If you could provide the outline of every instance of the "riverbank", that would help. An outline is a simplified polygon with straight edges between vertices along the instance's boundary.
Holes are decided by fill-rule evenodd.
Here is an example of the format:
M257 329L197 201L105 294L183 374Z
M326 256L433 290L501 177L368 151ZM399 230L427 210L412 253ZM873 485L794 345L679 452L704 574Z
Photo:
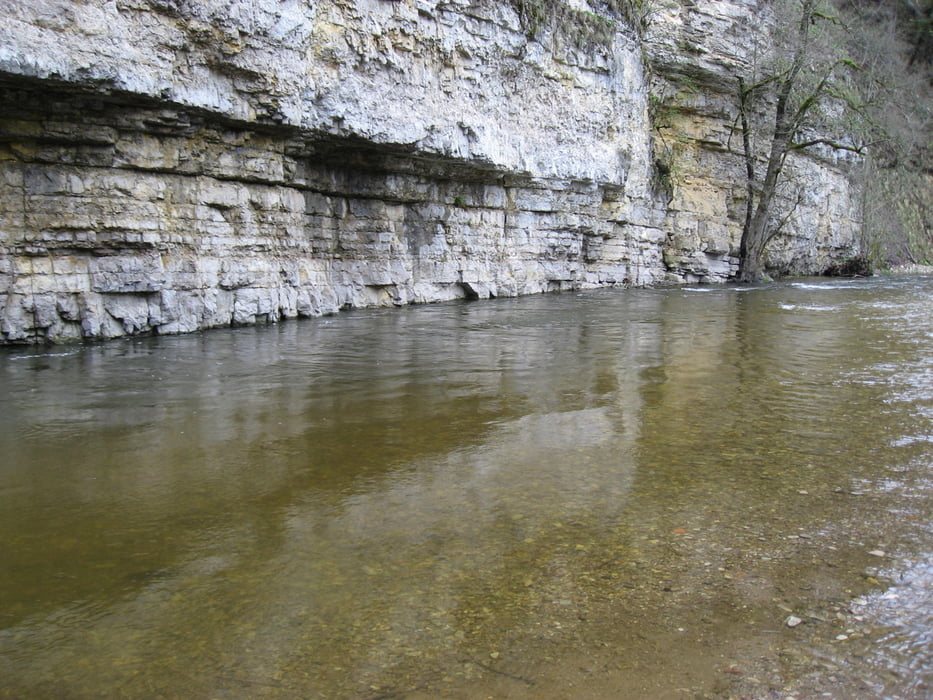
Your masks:
M896 266L890 270L890 274L907 275L928 275L933 274L933 265L917 264L905 264Z

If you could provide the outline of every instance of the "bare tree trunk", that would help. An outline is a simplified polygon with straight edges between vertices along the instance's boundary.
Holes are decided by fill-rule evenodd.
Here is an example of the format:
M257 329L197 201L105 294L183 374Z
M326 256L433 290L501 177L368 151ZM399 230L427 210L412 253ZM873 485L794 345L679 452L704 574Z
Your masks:
M799 128L801 120L809 106L803 107L794 114L789 113L790 97L807 55L808 45L807 36L815 4L814 0L804 0L802 17L798 29L798 41L790 68L779 78L773 130L771 136L769 156L764 180L758 189L755 182L755 156L751 143L751 135L748 117L748 102L756 87L746 88L743 80L739 80L740 92L740 111L747 178L747 197L746 216L740 246L740 264L736 280L743 282L754 282L760 280L764 273L762 260L765 247L778 231L769 227L772 206L787 154L793 148L793 140Z
M772 206L789 144L789 135L780 125L775 129L765 177L758 194L753 217L747 219L741 242L741 254L738 280L742 282L755 282L763 277L763 255L765 247L778 231L769 227Z

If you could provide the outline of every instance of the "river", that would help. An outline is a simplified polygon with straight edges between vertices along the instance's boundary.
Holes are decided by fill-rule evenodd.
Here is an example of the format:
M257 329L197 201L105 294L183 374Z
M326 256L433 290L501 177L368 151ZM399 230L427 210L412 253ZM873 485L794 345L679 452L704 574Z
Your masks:
M342 313L333 317L172 337L137 338L90 345L16 348L0 351L0 698L459 698L930 697L933 688L933 276L853 280L803 279L759 286L610 290Z

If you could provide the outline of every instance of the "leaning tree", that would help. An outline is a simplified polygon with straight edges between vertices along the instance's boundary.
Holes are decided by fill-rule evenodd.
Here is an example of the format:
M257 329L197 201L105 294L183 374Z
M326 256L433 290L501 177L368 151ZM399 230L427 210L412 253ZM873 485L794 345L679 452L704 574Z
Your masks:
M740 263L737 279L744 282L758 281L763 275L763 256L766 246L782 228L775 211L776 196L785 176L785 163L790 154L821 145L836 149L860 152L860 146L827 135L825 106L831 101L842 101L848 108L857 106L842 81L842 70L857 69L856 64L833 48L826 26L839 22L831 10L817 0L792 0L777 3L774 49L768 59L756 64L751 75L737 77L738 114L737 120L742 139L742 152L746 174L746 210L740 246Z

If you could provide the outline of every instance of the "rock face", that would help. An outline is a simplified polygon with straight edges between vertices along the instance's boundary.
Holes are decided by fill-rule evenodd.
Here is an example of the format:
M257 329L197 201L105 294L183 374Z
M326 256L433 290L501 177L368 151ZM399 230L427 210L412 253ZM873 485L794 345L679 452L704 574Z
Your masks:
M662 259L674 281L723 281L736 273L746 200L742 138L737 125L737 77L752 75L755 63L771 49L769 30L773 20L771 0L688 0L660 3L646 49L654 72L649 95L655 157L669 194L663 226L666 235ZM774 212L784 226L766 250L766 267L780 274L818 274L834 260L853 256L859 249L860 193L851 176L857 161L850 153L825 150L791 153L785 167L787 185L780 189Z
M502 1L368 0L309 3L302 0L6 0L0 47L0 342L15 343L177 332L330 313L345 307L400 304L664 281L723 281L735 270L744 194L741 160L728 149L731 97L722 77L744 58L743 28L755 1L667 3L645 42L620 19L595 13L581 1L562 5L561 20L530 29L511 3ZM857 229L846 165L800 157L794 166L806 174L811 199L798 209L794 235L774 246L772 266L789 271L818 271L837 250L852 254ZM684 75L701 87L684 96Z

